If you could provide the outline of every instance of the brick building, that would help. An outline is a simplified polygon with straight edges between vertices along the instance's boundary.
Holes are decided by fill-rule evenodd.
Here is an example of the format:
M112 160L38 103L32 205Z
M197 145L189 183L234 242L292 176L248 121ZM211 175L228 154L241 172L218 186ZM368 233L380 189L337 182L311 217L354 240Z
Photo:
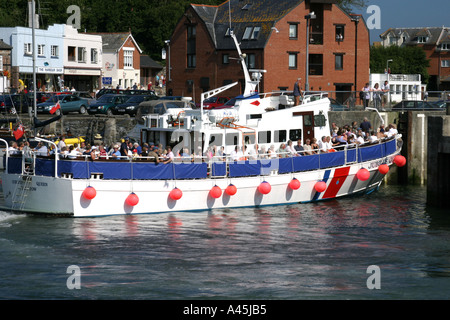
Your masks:
M230 25L241 46L242 52L246 54L246 63L250 69L267 69L260 84L259 91L264 92L293 89L293 84L300 76L305 85L307 23L309 27L309 89L316 91L337 91L336 97L341 101L345 101L353 90L360 90L369 79L370 42L368 29L361 17L356 15L350 15L344 11L332 0L263 0L259 1L239 0L230 0L218 6L192 5L188 8L176 27L170 40L170 78L168 75L167 90L169 94L191 96L199 102L201 93L236 81L242 83L226 92L229 96L242 94L244 79L240 64L236 60L237 54L233 41L229 35ZM316 17L307 21L305 17L313 11Z
M397 45L398 46L418 46L423 48L430 63L428 70L430 77L430 81L427 89L431 91L440 90L450 90L450 28L446 27L428 27L422 28L391 28L380 35L383 46Z

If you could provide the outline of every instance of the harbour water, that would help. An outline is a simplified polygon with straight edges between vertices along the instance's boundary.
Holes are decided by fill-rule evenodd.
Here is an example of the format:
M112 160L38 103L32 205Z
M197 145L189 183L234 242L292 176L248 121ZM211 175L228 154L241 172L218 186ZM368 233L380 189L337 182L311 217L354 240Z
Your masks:
M450 299L450 216L449 212L428 208L425 204L426 193L423 187L383 186L380 190L369 195L317 203L270 207L182 213L96 218L56 218L21 215L0 212L0 299L16 300L31 299L70 300L124 299L139 300L300 300L349 299L353 300L380 299ZM378 272L371 272L369 266L377 266ZM379 288L370 288L369 283L378 283Z

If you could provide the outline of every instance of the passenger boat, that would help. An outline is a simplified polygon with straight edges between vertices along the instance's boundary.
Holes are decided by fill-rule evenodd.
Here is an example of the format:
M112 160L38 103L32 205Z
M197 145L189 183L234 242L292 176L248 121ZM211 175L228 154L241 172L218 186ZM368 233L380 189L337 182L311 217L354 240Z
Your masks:
M384 176L393 164L404 165L405 158L401 156L401 134L372 144L350 145L335 152L298 156L279 155L275 157L261 155L230 158L230 154L237 148L245 146L252 151L257 143L259 150L271 148L272 144L276 149L288 140L294 140L331 135L328 117L330 102L325 94L308 95L303 97L300 105L294 105L288 92L257 93L257 87L264 70L247 70L236 36L232 35L241 60L246 83L244 94L236 98L233 107L217 110L202 110L203 100L226 90L233 84L201 94L201 109L187 109L158 114L150 114L145 117L145 128L141 130L142 142L158 142L164 145L173 145L174 153L187 147L193 152L198 149L201 154L193 158L176 158L170 163L157 163L145 158L118 160L64 159L57 154L50 158L31 153L18 155L6 154L6 167L2 180L6 210L21 212L80 217L154 213L295 204L331 199L358 194L369 193L380 187ZM225 156L211 158L203 155L210 149L224 147ZM37 138L41 141L56 145L52 142Z

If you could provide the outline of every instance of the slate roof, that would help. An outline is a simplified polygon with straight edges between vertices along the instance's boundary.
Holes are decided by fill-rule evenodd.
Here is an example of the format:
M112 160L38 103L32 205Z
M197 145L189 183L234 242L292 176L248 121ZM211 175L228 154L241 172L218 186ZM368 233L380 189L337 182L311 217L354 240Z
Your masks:
M141 55L140 58L140 67L143 68L159 69L159 70L163 69L163 66L162 66L147 55Z
M122 47L129 36L133 37L130 32L125 32L121 33L92 33L90 34L100 35L102 38L102 44L103 50L110 51L114 51L118 50ZM138 45L134 39L134 37L133 40L139 50L140 51L141 51Z
M413 45L417 44L418 36L425 36L429 38L426 44L433 45L438 45L444 41L445 42L450 41L449 32L449 28L443 27L419 27L415 28L391 28L386 31L380 35L380 38L385 39L390 33L396 37L400 38L404 36L406 37L406 41L402 44L407 45Z
M234 33L241 44L241 49L260 49L264 48L272 32L272 29L278 21L305 0L229 0L218 6L190 5L204 22L217 49L235 49L233 40L225 35L230 25L230 10L231 12L231 23ZM256 40L241 41L247 27L261 27L259 35Z
M7 44L1 40L0 41L0 50L12 50L12 46L11 46Z

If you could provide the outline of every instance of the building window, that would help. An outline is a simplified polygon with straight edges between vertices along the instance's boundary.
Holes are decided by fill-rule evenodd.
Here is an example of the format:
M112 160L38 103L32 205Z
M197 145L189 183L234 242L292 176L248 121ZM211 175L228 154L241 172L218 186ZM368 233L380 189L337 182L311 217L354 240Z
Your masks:
M289 38L292 39L298 39L298 24L290 23L289 26Z
M86 48L82 47L78 47L78 62L81 63L85 63L86 61Z
M247 54L245 60L246 64L248 69L254 69L255 67L255 54Z
M345 25L336 25L335 28L335 33L336 41L338 41L339 42L344 40L344 35Z
M441 63L441 67L450 67L450 60L442 60Z
M309 75L323 75L323 55L321 54L310 54L309 57Z
M337 54L335 54L335 70L343 70L343 61L344 55L341 53Z
M52 45L51 48L51 56L54 57L58 57L59 55L59 47L55 45Z
M32 53L32 44L30 43L25 43L24 46L24 54L27 55L31 55Z
M298 53L296 52L289 52L289 69L297 69L298 67L298 60L297 62Z
M68 49L68 61L76 61L76 47L73 47L69 46Z
M229 54L223 54L222 57L222 64L229 64Z
M251 40L256 40L258 38L260 31L261 28L260 27L257 27L253 28L253 30L251 36Z
M98 62L98 53L97 49L93 48L91 48L91 63L93 64L97 64Z
M441 46L441 50L450 50L450 43L442 43Z
M44 56L44 51L45 45L40 44L40 45L37 46L37 50L38 48L37 52L38 56Z
M420 43L426 43L427 41L427 37L425 36L419 36L417 42Z
M252 27L246 27L242 40L249 40L252 30Z
M196 66L196 27L194 26L188 26L187 29L187 67L190 68L195 68Z
M133 50L124 50L124 67L127 68L133 68Z

